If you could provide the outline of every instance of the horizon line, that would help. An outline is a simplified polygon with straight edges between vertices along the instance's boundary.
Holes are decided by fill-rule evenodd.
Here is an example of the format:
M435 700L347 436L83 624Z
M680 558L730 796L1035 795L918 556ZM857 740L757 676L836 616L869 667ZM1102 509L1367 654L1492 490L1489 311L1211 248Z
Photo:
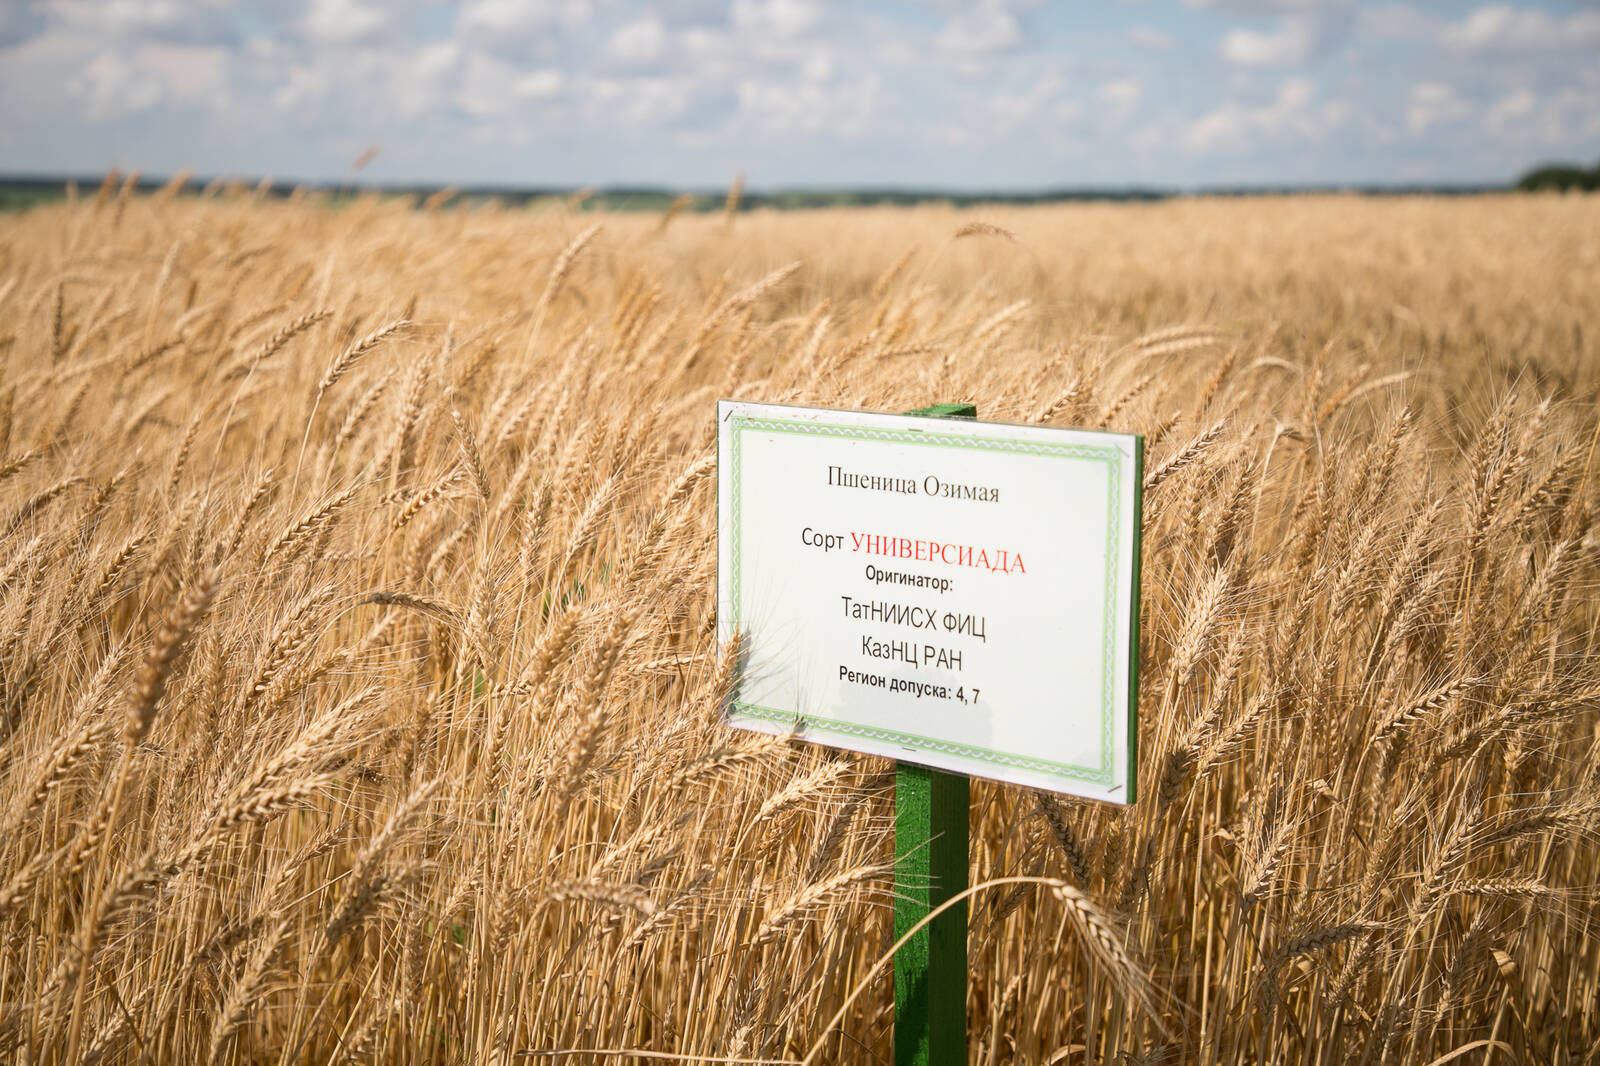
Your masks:
M1221 183L1188 186L1150 183L1055 185L1010 188L879 183L743 186L738 191L738 209L769 206L848 206L829 202L854 198L862 206L948 202L964 207L987 202L1018 205L1070 201L1159 201L1189 197L1281 196L1331 194L1376 196L1475 195L1517 191L1517 180L1506 182L1425 182ZM201 192L218 186L243 185L280 199L300 190L343 197L367 194L428 196L450 191L449 199L508 198L523 203L542 198L582 198L578 207L591 201L617 208L616 199L643 198L672 201L687 196L694 201L684 207L701 211L726 202L735 186L703 186L664 184L519 184L506 182L358 181L349 178L295 179L266 176L188 174L182 188ZM0 171L0 189L58 190L63 196L70 186L97 188L112 176L125 183L132 175L134 188L142 192L158 190L186 172L160 174L114 168L101 172Z

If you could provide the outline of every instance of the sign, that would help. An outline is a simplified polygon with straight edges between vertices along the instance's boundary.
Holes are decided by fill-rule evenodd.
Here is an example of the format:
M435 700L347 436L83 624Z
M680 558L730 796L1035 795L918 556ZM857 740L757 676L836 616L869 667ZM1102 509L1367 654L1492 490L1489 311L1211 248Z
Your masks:
M1087 431L723 401L719 405L719 636L745 635L745 654L728 718L736 726L778 734L797 729L803 739L957 772L1120 803L1136 799L1136 696L1142 437Z

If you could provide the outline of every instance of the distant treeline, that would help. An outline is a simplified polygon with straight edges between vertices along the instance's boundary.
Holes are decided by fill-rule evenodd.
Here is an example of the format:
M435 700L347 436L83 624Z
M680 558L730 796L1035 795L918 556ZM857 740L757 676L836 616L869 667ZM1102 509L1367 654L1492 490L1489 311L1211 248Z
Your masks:
M1182 196L1245 196L1343 193L1365 195L1463 195L1505 191L1507 186L1483 184L1410 184L1406 185L1216 186L1188 190L1145 186L1066 187L1024 191L881 187L745 190L737 199L736 209L808 209L855 206L943 204L963 208L982 204L1023 205L1084 201L1151 202ZM420 203L496 203L515 207L547 205L589 210L662 212L671 208L700 212L725 210L729 202L723 190L689 191L649 186L615 186L602 188L522 187L493 185L353 184L330 182L258 184L253 182L195 179L185 187L190 194L226 189L279 198L310 196L335 204L372 194L388 198L411 198ZM104 179L103 175L0 175L0 210L15 210L64 198L73 186L83 195L92 195ZM1528 173L1515 184L1518 189L1592 189L1600 187L1600 166L1590 172L1577 167L1549 166ZM145 194L168 183L164 177L135 177L134 189Z
M1590 191L1600 190L1600 162L1593 169L1585 169L1578 165L1554 164L1543 166L1528 172L1517 181L1517 188L1532 191L1554 190L1565 191L1575 190Z

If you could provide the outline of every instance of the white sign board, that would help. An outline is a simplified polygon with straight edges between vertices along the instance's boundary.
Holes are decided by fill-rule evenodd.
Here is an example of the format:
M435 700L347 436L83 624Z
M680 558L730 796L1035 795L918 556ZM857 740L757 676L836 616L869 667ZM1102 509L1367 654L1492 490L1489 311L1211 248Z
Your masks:
M723 401L719 406L719 635L724 641L741 632L747 641L739 683L729 709L731 724L773 734L797 729L808 740L953 771L1121 803L1135 801L1138 577L1142 438L1112 433Z

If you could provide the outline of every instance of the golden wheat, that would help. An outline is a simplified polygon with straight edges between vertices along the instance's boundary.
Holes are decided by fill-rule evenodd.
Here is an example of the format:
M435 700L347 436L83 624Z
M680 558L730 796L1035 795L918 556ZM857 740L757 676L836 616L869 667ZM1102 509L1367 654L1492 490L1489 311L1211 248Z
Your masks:
M1147 436L1139 807L1124 810L975 781L970 832L975 901L969 942L971 1062L1175 1062L1589 1061L1600 1042L1600 874L1600 533L1594 525L1600 203L1591 198L1177 200L1149 205L742 212L737 182L719 212L592 216L580 200L521 211L434 195L421 208L368 195L334 211L311 193L276 202L242 185L141 197L112 174L95 195L0 218L0 1058L35 1062L487 1062L588 1049L693 1060L888 1061L892 767L884 761L730 732L721 722L740 650L714 646L713 402L720 396L889 411L966 400L986 418L1143 431Z

